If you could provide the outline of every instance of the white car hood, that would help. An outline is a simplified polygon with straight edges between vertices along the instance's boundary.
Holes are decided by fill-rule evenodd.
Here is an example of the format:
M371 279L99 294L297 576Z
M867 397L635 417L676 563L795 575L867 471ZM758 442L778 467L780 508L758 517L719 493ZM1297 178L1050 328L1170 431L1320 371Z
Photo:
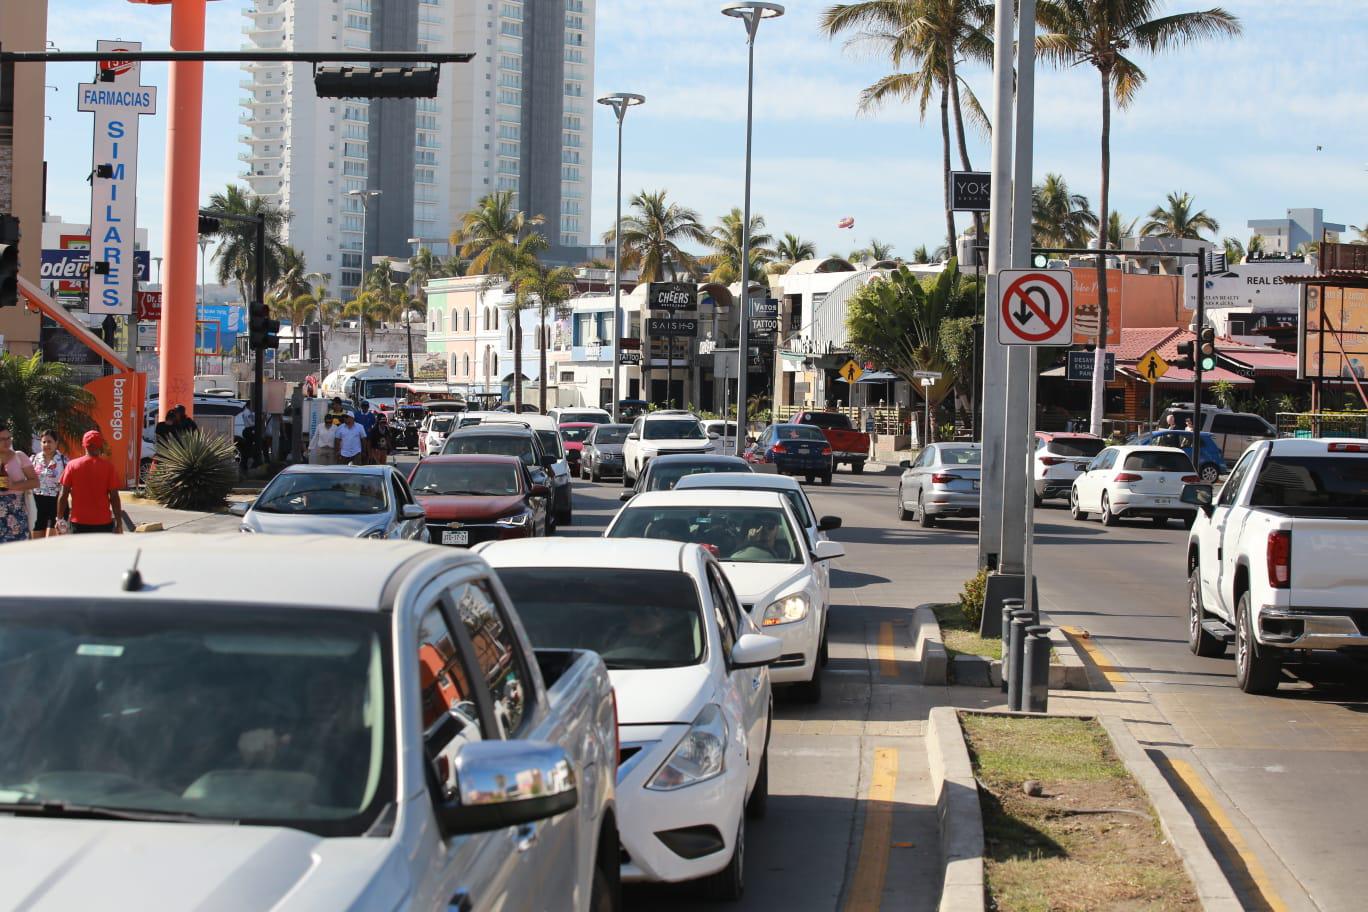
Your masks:
M301 831L277 827L62 820L0 817L0 841L8 847L0 861L0 908L61 912L72 909L221 910L238 909L280 910L357 908L370 889L370 903L378 902L376 873L383 870L391 840L380 838L323 839ZM408 889L396 867L384 889L393 891L387 903L397 902Z
M696 665L678 668L635 670L611 670L609 674L617 699L619 724L624 725L667 724L690 724L712 696L712 674L708 665Z
M747 604L758 603L771 594L787 588L796 588L808 569L803 564L733 562L723 561L722 565L738 599ZM760 604L758 608L762 610L766 605Z
M269 514L250 510L244 518L244 525L260 534L357 536L373 528L388 526L388 517L385 513L371 514L307 515Z

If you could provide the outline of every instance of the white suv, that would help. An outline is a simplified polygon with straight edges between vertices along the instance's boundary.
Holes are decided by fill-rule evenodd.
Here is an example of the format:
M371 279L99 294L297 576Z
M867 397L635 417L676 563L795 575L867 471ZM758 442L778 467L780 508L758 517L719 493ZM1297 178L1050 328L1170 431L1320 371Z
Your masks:
M647 461L656 456L674 454L697 454L714 452L719 435L707 433L698 417L690 412L681 410L659 410L636 418L623 445L623 488L633 487Z

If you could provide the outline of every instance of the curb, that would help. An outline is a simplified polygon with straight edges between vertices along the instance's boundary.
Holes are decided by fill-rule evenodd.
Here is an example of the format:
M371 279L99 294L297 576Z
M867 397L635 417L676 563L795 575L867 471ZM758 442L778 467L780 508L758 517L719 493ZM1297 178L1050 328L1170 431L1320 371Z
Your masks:
M1187 808L1151 759L1129 731L1124 720L1113 717L1101 717L1097 720L1108 734L1118 757L1145 792L1160 822L1161 830L1180 858L1191 880L1204 910L1211 912L1237 912L1243 908L1234 890L1212 854Z
M937 810L943 878L938 909L942 912L981 912L985 909L984 836L977 784L960 725L957 710L952 707L935 707L930 710L926 731L929 773Z
M933 611L928 605L922 605L914 609L912 619L913 659L917 663L921 673L921 684L926 685L943 685L947 683L948 656L943 641L941 629Z
M913 613L914 659L922 666L922 684L947 684L952 676L954 685L999 688L1002 682L1002 661L979 656L958 655L949 660L940 626L929 603L916 607ZM1052 690L1092 691L1086 666L1067 637L1056 627L1052 627L1050 635L1051 645L1059 661L1050 665L1048 688ZM954 675L946 675L949 669Z

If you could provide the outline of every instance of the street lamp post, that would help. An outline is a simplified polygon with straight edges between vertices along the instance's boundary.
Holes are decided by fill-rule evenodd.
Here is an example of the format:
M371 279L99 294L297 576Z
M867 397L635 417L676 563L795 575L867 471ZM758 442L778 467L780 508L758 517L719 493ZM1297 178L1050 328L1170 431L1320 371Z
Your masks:
M760 21L767 18L776 18L783 15L784 7L777 3L748 0L726 4L722 10L722 14L742 20L746 28L748 56L744 195L741 264L741 289L737 384L738 432L736 442L736 455L742 455L746 446L747 381L749 349L749 321L751 162L753 107L754 44Z
M211 243L211 239L201 235L197 241L200 251L200 261L199 306L201 312L206 303L205 296L206 275L205 256L207 247ZM221 369L225 366L220 356L219 365ZM160 284L160 262L158 271ZM163 290L163 304L165 301L165 294Z
M619 386L621 347L623 332L620 279L622 203L622 148L623 124L627 108L645 103L645 97L639 94L619 92L598 98L597 103L611 107L616 118L617 128L616 203L614 259L614 308L612 357L611 412L614 422L620 421L620 402L621 398Z
M366 247L368 239L367 230L367 221L369 204L371 200L379 196L384 191L376 190L348 190L347 195L360 198L362 202L362 214L361 277L358 286L358 298L365 290L365 279L367 262ZM359 351L360 359L363 363L367 359L366 336L366 315L362 304L362 309L359 315L359 326L360 344Z

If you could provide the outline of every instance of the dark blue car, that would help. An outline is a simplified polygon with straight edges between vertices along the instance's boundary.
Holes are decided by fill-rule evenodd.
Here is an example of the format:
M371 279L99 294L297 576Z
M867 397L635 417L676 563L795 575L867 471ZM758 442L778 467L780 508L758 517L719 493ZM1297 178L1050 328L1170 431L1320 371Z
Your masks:
M1201 443L1197 468L1199 475L1204 483L1214 483L1229 470L1220 446L1210 433L1202 432ZM1192 446L1192 432L1184 430L1164 429L1133 436L1127 443L1141 445L1176 447L1190 453Z
M757 440L744 453L745 461L755 467L773 467L773 471L783 475L804 476L809 483L820 478L823 484L830 485L834 469L833 452L821 429L815 426L794 424L773 424L766 429Z

